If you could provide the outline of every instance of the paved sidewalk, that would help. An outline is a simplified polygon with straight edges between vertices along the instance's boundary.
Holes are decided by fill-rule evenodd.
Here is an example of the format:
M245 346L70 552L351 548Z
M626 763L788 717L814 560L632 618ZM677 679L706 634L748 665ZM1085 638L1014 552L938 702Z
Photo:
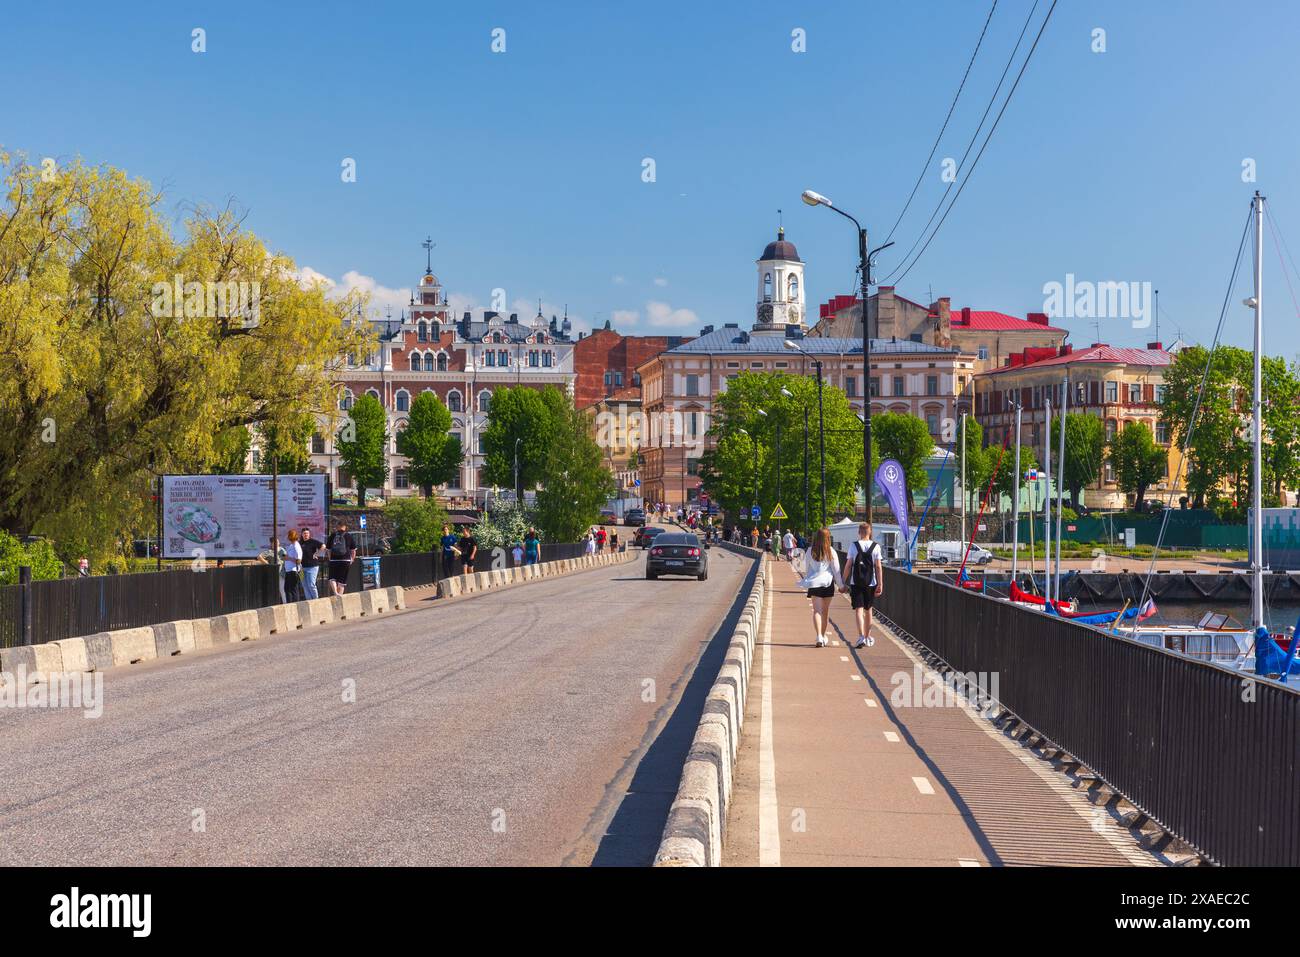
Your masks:
M830 648L814 649L810 604L788 563L772 562L764 628L759 637L722 859L726 865L1002 866L1007 865L1158 865L1160 861L1137 846L1127 830L1073 789L1067 777L996 730L968 706L893 707L894 676L903 673L912 687L917 668L927 671L909 648L876 625L874 646L855 651L856 626L847 596L836 596Z

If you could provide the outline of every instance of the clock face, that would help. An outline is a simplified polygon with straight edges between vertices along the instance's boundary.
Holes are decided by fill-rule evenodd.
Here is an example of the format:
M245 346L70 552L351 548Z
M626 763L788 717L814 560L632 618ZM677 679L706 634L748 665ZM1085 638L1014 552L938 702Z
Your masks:
M800 309L796 306L790 306L787 311L788 318L792 322L798 322L800 319Z

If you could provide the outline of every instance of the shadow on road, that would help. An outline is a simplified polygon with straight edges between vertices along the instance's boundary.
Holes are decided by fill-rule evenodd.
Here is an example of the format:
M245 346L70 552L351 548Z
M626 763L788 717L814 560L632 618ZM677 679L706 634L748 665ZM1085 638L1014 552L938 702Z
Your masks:
M652 864L708 693L716 678L744 608L744 604L757 573L758 563L754 561L724 619L686 671L674 684L668 696L668 701L677 700L676 706L666 723L659 725L658 716L647 733L654 738L636 766L626 790L614 813L591 862L592 866L648 866Z

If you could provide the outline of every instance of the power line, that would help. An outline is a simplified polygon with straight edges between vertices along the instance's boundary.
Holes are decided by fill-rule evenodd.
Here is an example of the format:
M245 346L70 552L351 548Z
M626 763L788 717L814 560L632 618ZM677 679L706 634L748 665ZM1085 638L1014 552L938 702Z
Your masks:
M982 44L992 17L996 9L998 0L994 0L991 7L963 76L938 135L926 160L923 165L909 197L887 237L886 242L890 240L910 205L932 161L938 146L952 116Z
M895 285L901 281L920 259L942 226L977 167L978 163L997 128L1031 60L1059 0L1053 0L1052 5L1042 23L1032 45L1002 106L977 154L972 162L970 173L963 179L955 195L923 246L903 273L894 280Z
M992 108L995 103L1026 34L1040 0L1035 0L1026 18L1016 42L1009 56L996 86L956 168L956 174L959 176ZM948 184L927 221L911 245L899 260L899 264L886 276L886 280L899 271L917 247L935 219L952 190L955 177Z

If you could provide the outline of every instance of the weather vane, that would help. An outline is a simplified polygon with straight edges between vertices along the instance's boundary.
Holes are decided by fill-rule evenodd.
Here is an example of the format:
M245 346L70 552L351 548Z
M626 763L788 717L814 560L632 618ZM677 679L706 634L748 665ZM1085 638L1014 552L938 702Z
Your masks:
M426 275L432 275L431 262L431 250L437 245L432 241L431 236L426 238L422 245L426 250Z

